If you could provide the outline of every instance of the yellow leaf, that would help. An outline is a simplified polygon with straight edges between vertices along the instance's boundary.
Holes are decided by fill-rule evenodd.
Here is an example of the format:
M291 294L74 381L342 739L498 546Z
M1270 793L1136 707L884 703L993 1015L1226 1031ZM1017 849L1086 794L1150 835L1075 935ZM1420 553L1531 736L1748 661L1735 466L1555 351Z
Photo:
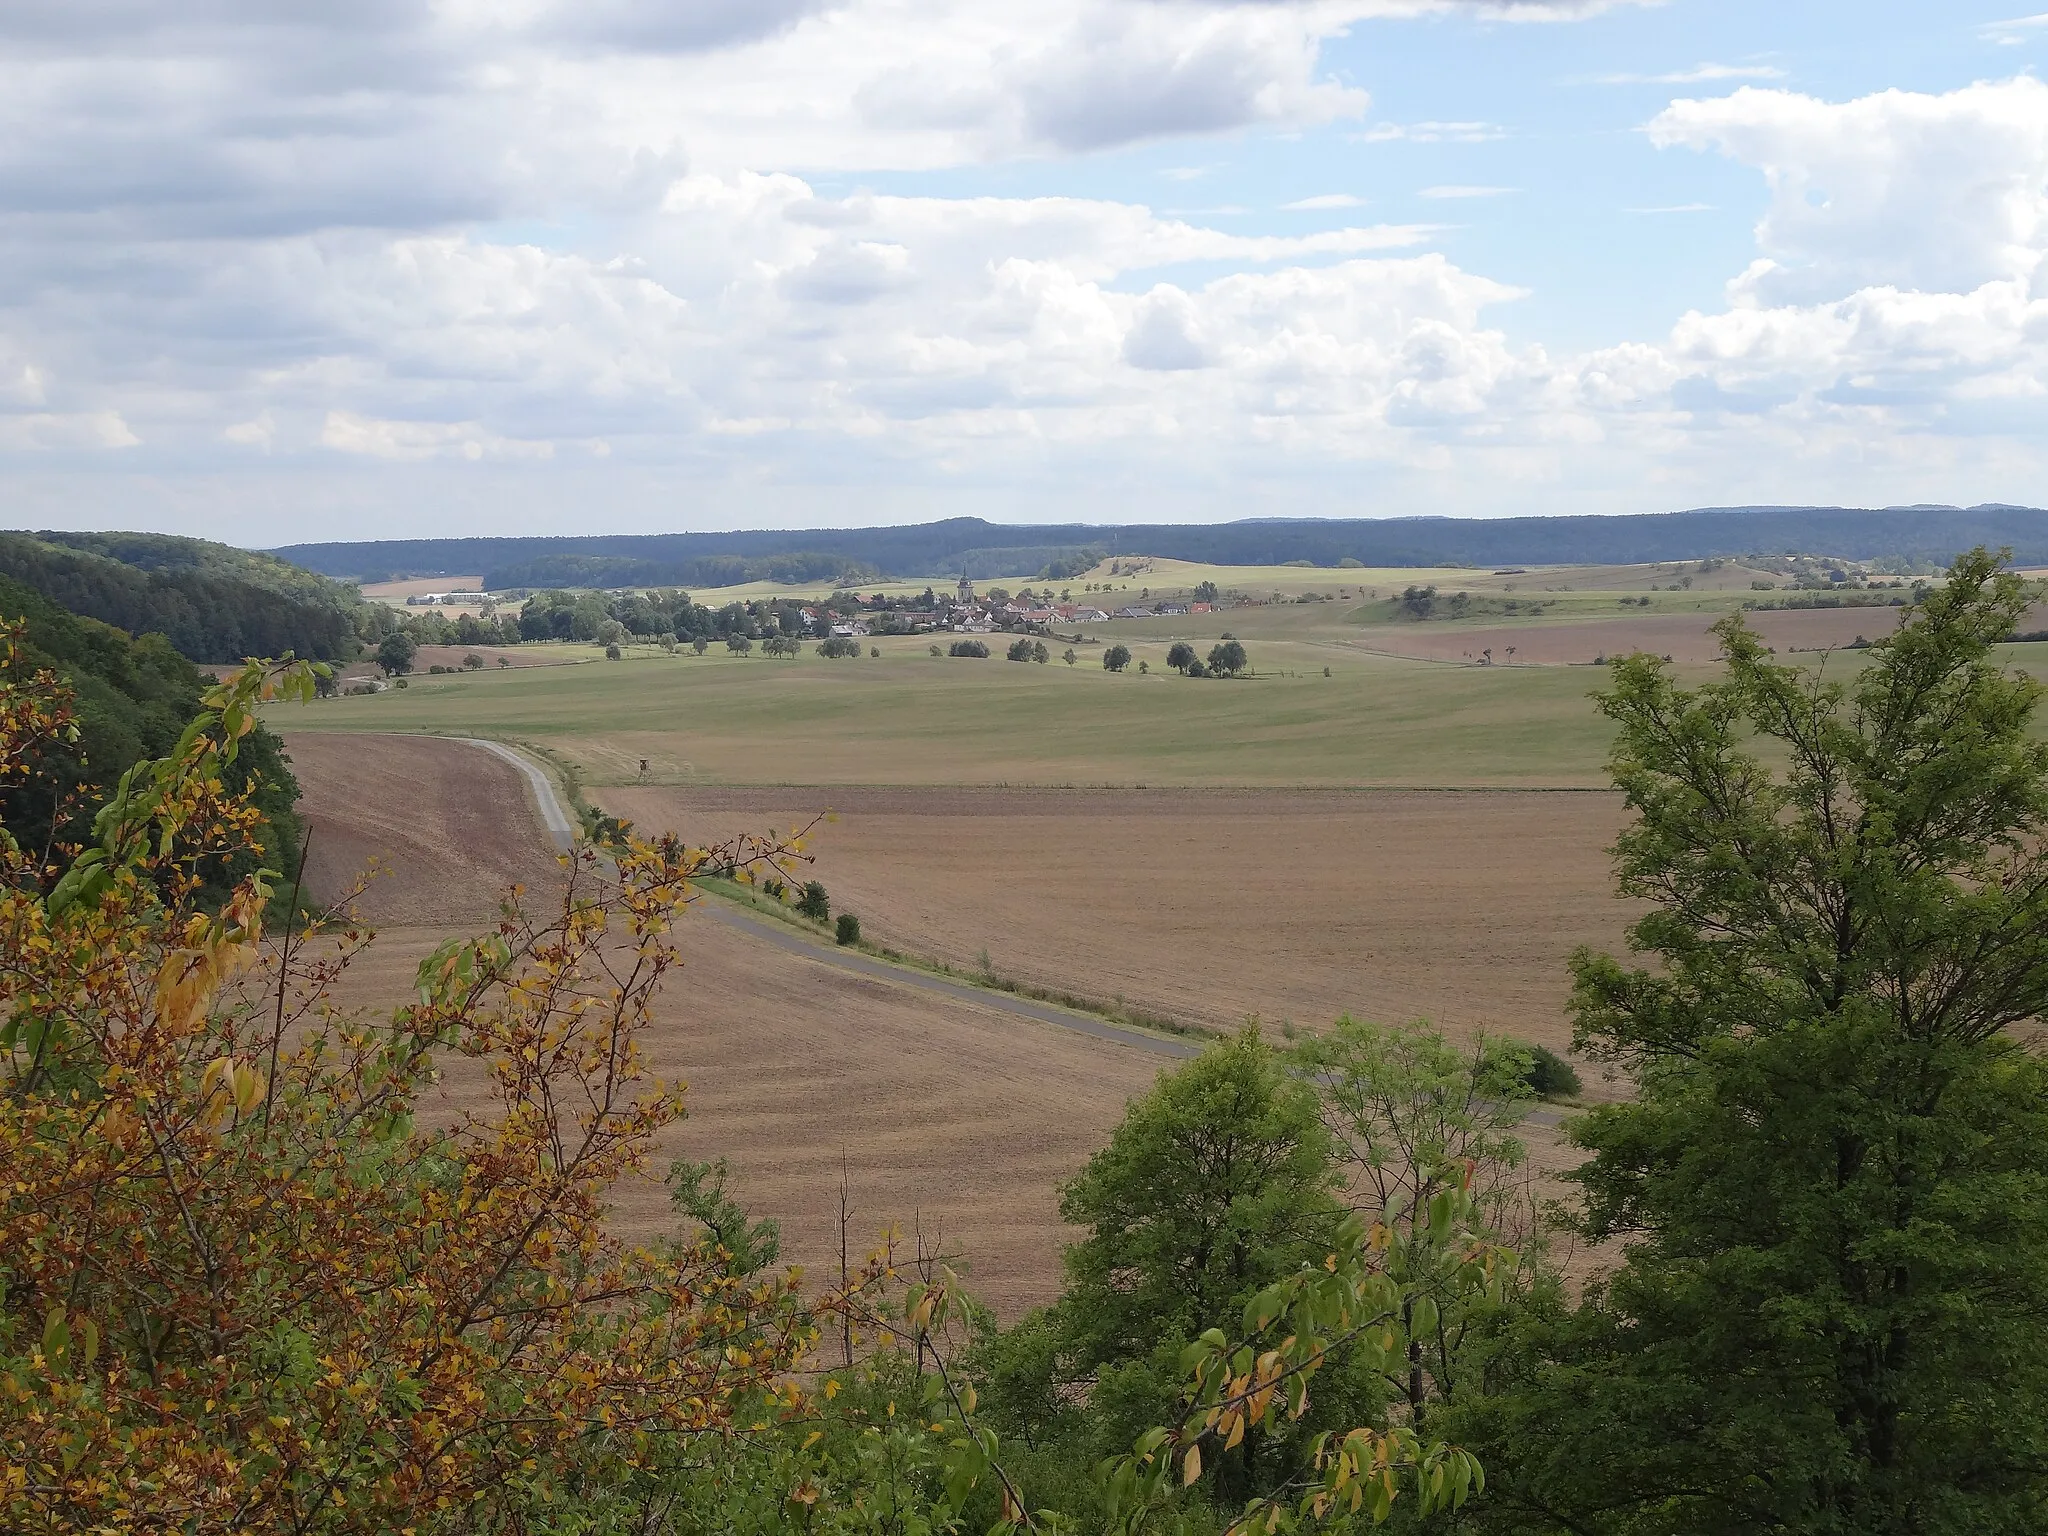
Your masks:
M1189 1446L1184 1462L1184 1486L1192 1486L1201 1476L1202 1466L1199 1445Z

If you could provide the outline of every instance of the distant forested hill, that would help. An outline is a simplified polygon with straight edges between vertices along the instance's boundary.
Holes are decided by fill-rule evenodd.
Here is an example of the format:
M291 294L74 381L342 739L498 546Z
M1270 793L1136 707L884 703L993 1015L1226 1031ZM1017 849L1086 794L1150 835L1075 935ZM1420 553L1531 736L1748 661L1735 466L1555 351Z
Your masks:
M969 517L912 527L542 538L414 540L297 545L273 552L299 566L333 577L359 579L481 573L490 587L725 585L744 580L822 580L841 575L937 576L966 570L972 577L1067 575L1107 553L1141 554L1219 564L1276 564L1300 560L1331 567L1348 558L1373 566L1637 563L1738 555L1803 553L1937 563L1978 544L2012 548L2021 563L2048 563L2048 510L1989 504L1967 509L1927 506L1874 509L1803 507L1714 508L1663 514L1486 519L1266 520L1213 525L1000 525Z
M0 533L0 574L47 598L57 608L111 625L134 635L163 634L179 654L195 662L230 662L249 656L277 656L289 651L309 660L347 660L360 646L356 611L367 607L353 590L278 558L199 540L144 534Z

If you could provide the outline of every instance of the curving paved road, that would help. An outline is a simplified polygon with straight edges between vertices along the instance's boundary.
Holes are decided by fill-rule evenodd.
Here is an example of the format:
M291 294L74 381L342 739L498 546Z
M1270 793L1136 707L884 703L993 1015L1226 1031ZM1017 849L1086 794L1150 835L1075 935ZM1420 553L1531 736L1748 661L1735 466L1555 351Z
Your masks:
M947 979L840 947L812 941L797 931L722 901L705 904L700 910L707 919L741 931L780 950L808 960L883 981L922 989L967 1003L1067 1029L1108 1042L1136 1047L1162 1056L1184 1059L1200 1055L1200 1045L1113 1024L1092 1016ZM575 822L559 798L552 780L531 758L502 743L478 738L451 738L486 750L516 766L525 777L539 814L557 848L566 852L575 846Z
M1199 1055L1202 1048L1191 1042L1119 1026L1085 1014L940 977L835 946L809 940L798 931L754 915L721 900L700 909L707 919L739 930L778 949L807 960L887 982L917 988L962 1002L1066 1029L1107 1042L1135 1047L1164 1057L1187 1059ZM531 759L502 743L476 738L454 738L487 750L517 766L525 776L541 817L557 847L566 852L575 845L575 825L546 773ZM1572 1112L1548 1107L1531 1107L1524 1123L1555 1128Z

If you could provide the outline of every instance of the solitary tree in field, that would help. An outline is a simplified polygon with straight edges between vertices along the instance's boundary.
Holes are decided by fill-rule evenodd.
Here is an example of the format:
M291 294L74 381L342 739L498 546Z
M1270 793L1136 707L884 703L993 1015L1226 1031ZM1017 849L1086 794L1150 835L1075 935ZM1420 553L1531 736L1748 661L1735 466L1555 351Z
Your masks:
M1191 664L1197 661L1198 656L1192 645L1185 642L1176 642L1169 648L1165 664L1184 675Z
M1075 665L1077 660L1077 654L1073 648L1069 647L1063 652L1062 657L1063 661L1071 667Z
M408 674L413 668L417 648L413 640L403 632L395 631L382 638L377 651L377 663L387 676L398 677Z
M1108 648L1103 654L1102 663L1104 668L1113 672L1122 672L1130 663L1132 658L1128 648L1120 643Z
M726 642L729 652L735 656L743 657L749 654L753 648L753 642L748 636L736 632L729 635Z
M1722 622L1726 680L1689 691L1654 657L1617 660L1601 706L1617 728L1613 769L1635 818L1615 847L1623 893L1655 905L1630 932L1649 969L1584 952L1573 963L1580 1044L1634 1078L1633 1100L1596 1109L1576 1125L1589 1235L1628 1242L1626 1262L1523 1361L1521 1385L1490 1411L1502 1526L1516 1531L2014 1533L2048 1530L2048 1070L2027 1030L2048 1013L2048 747L2033 734L2041 686L1992 659L2029 603L2025 584L1980 549L1895 632L1846 669L1780 667L1738 616Z

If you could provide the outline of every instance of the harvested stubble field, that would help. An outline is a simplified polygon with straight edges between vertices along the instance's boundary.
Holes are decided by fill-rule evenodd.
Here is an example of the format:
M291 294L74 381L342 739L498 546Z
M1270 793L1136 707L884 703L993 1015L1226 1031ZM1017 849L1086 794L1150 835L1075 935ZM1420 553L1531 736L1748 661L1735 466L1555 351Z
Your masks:
M1249 1017L1319 1028L1345 1012L1387 1023L1425 1017L1460 1036L1482 1029L1565 1047L1566 959L1580 943L1618 950L1631 909L1614 896L1606 849L1623 823L1619 795L1607 793L812 788L773 790L608 787L591 792L608 812L701 842L770 826L784 830L828 807L839 819L814 831L815 875L871 939L972 972L984 951L997 974L1224 1029Z
M975 1288L1008 1317L1054 1296L1060 1282L1057 1189L1105 1141L1129 1098L1147 1089L1167 1059L789 956L739 932L702 919L686 919L680 935L688 963L661 998L645 1047L651 1072L689 1084L690 1117L667 1135L655 1173L674 1157L731 1159L738 1193L752 1210L782 1223L786 1256L816 1272L836 1262L842 1167L853 1206L852 1239L857 1251L890 1220L967 1255ZM425 738L292 734L287 739L316 835L307 881L316 894L343 891L372 852L394 869L359 904L380 937L348 973L337 997L347 1004L388 1008L407 1000L416 963L444 939L489 925L499 888L526 881L541 900L559 874L515 770L475 748ZM664 1189L650 1179L620 1191L618 1229L642 1239L675 1228ZM449 1062L446 1111L483 1103L481 1080L472 1063Z

